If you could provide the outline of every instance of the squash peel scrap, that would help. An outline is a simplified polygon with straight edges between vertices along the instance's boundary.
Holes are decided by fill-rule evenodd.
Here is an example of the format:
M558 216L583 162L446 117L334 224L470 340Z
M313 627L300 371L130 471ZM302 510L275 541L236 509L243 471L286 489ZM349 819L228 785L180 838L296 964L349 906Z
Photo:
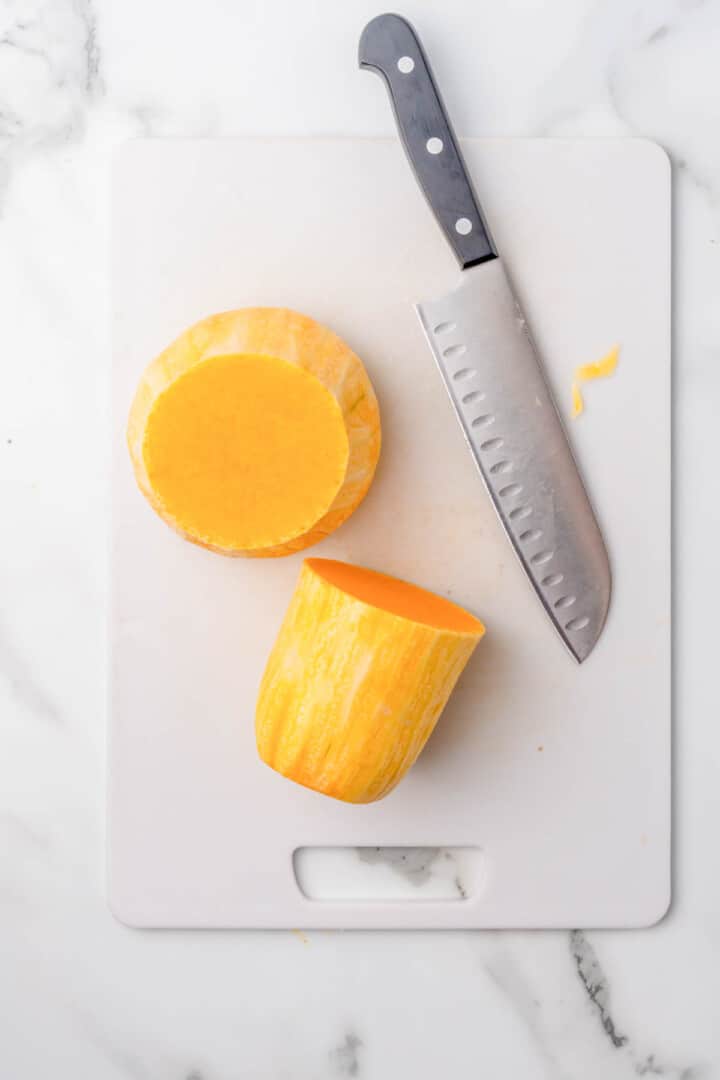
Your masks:
M616 345L603 357L598 361L585 364L578 367L575 372L575 378L572 385L572 401L573 405L572 418L577 418L584 410L584 401L580 387L582 383L609 376L616 370L619 354L619 346Z

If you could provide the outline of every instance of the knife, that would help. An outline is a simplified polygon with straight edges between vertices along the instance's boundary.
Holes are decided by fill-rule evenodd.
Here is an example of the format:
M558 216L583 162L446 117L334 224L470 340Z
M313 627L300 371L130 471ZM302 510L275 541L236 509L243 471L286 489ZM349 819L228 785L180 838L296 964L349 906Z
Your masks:
M415 306L466 439L506 533L541 603L573 657L580 663L591 653L604 627L610 599L611 577L605 545L561 422L525 318L486 223L423 48L412 26L399 15L385 14L372 19L360 36L359 66L377 71L386 81L403 145L419 184L462 269L460 285L444 296Z

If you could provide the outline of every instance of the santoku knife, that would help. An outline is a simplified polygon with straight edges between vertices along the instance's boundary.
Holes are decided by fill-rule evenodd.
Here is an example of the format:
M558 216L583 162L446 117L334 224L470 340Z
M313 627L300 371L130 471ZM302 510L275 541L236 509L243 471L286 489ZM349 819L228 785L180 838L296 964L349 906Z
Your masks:
M610 600L611 580L606 548L543 372L530 332L484 218L424 51L411 25L398 15L386 14L371 20L360 37L359 66L375 70L385 78L405 150L422 189L463 271L459 286L447 295L415 306L465 436L507 534L543 606L573 656L580 663L590 654L602 631Z

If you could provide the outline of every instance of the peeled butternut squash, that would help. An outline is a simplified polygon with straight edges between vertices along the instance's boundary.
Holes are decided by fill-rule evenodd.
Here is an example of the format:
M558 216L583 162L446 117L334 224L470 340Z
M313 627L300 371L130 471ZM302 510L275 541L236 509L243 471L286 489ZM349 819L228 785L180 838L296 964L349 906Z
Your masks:
M470 656L485 631L480 621L458 606L418 587L380 573L331 560L309 559L304 562L300 578L265 671L260 688L256 714L257 747L262 760L285 777L334 798L353 803L368 803L386 796L404 776L420 754Z
M278 556L301 550L331 533L355 510L370 486L379 455L381 438L378 404L363 363L337 335L306 316L281 308L249 308L210 316L188 329L147 367L140 381L130 413L127 438L138 486L164 521L189 540L225 555Z

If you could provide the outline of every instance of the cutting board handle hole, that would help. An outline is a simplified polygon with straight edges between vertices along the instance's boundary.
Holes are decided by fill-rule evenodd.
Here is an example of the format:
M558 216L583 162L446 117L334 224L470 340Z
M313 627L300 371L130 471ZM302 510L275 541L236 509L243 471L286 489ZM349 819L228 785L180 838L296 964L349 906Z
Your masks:
M298 888L305 898L314 901L367 901L462 902L475 898L485 885L485 857L478 847L340 846L307 846L295 849L292 858L293 871Z

